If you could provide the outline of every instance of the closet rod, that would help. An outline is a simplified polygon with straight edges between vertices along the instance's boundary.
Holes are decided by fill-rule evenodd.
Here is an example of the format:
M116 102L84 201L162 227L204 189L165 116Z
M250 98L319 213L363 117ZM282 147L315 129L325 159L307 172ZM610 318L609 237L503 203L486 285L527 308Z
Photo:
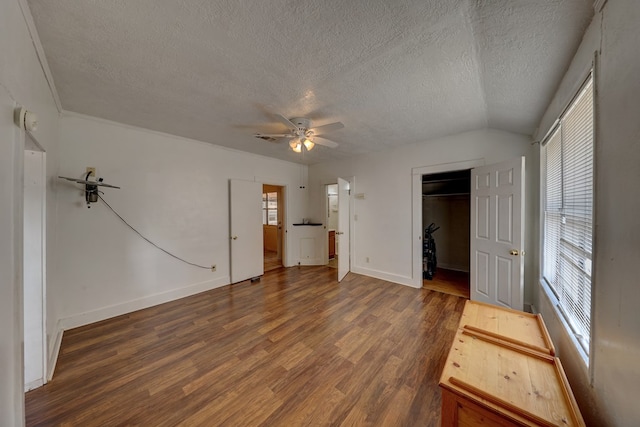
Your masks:
M432 179L423 179L422 183L425 184L456 181L469 181L469 178L463 177L458 177L454 178L450 178Z

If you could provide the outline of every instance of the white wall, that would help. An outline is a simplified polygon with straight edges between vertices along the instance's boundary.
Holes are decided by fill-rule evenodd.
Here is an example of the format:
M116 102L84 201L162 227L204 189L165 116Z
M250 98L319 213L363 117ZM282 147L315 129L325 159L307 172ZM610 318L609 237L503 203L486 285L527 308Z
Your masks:
M323 184L335 181L336 177L355 176L355 183L351 193L364 193L365 199L353 199L354 213L358 219L353 222L354 228L351 232L352 246L352 271L407 285L412 285L412 168L422 167L469 160L482 159L489 164L525 155L527 176L526 245L528 253L533 253L533 238L538 235L531 214L537 210L538 174L538 161L528 137L496 130L481 130L454 135L396 149L355 157L339 162L329 162L311 166L309 170L310 208L318 217L324 208L324 191ZM536 277L533 256L525 259L525 301L531 301L530 289Z
M206 266L217 264L217 272L189 266L172 258L150 245L128 228L100 201L87 210L81 186L70 182L60 183L58 204L59 266L61 286L53 296L59 305L63 328L67 329L227 284L230 280L229 229L229 179L255 180L266 183L286 186L288 256L284 261L287 266L298 264L300 251L299 243L314 227L291 227L305 215L306 190L300 189L301 165L223 148L209 144L66 112L61 121L60 175L81 177L87 166L96 167L98 176L122 189L104 189L104 199L135 228L160 246L191 262Z
M34 136L47 152L48 194L47 199L48 247L50 252L55 242L54 226L55 220L55 196L51 178L56 169L56 158L58 116L57 110L36 54L20 4L26 4L15 0L8 0L0 2L0 207L0 325L0 425L5 426L23 425L24 419L23 366L21 349L23 340L22 297L22 176L24 149L24 135L13 123L13 110L16 104L24 105L39 115L39 129ZM48 263L48 275L53 270L51 259ZM49 312L54 313L55 309L51 308ZM29 18L28 9L24 10Z
M571 65L540 126L540 133L544 133L575 91L590 66L595 52L599 51L600 59L596 75L596 165L594 294L592 323L594 351L591 358L593 382L589 370L585 367L559 321L543 289L537 289L537 303L545 319L588 425L635 426L640 423L640 407L637 401L640 394L640 283L638 265L640 258L640 189L640 119L640 33L638 25L640 21L640 3L636 0L613 0L607 2L602 13L595 16Z

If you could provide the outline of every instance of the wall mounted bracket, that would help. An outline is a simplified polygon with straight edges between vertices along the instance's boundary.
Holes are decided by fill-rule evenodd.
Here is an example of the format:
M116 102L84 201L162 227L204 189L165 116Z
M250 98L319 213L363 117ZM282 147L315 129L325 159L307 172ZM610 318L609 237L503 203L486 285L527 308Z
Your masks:
M89 178L92 175L93 171L88 171L84 179L71 178L62 176L59 176L59 178L81 184L85 186L85 197L86 203L88 208L90 208L90 204L98 201L99 197L99 192L98 187L104 187L120 189L120 187L114 186L103 182L103 178L99 178L95 181L90 181Z

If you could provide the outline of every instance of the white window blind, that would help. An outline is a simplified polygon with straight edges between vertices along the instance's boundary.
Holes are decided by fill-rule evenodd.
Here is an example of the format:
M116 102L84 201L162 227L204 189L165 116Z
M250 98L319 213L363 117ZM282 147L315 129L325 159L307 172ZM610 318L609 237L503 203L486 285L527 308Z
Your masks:
M559 308L587 355L589 355L591 299L592 234L593 202L593 154L594 150L593 133L593 83L591 75L578 95L560 119L559 123L543 145L543 186L544 202L542 275L559 300Z

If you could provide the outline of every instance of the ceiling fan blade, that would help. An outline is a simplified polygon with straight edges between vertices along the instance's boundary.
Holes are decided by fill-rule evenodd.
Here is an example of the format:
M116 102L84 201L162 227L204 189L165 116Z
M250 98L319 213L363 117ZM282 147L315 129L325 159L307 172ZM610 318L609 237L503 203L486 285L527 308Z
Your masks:
M268 141L273 143L275 144L279 144L285 142L287 142L292 138L288 137L282 137L284 138L269 139Z
M296 125L288 119L285 117L281 115L276 113L274 116L291 130L296 130L298 129Z
M295 135L287 134L266 134L258 133L253 135L256 136L254 137L261 138L265 137L270 138L281 138L292 137Z
M313 131L314 135L321 135L337 130L344 128L344 124L340 122L335 122L333 123L327 124L312 128L311 131Z
M312 140L315 144L322 145L327 147L334 148L338 147L339 144L335 142L322 137L314 136Z
M120 187L104 183L100 181L90 181L82 179L72 178L68 177L58 176L58 178L64 179L70 181L85 185L94 186L99 186L113 188L120 189Z

